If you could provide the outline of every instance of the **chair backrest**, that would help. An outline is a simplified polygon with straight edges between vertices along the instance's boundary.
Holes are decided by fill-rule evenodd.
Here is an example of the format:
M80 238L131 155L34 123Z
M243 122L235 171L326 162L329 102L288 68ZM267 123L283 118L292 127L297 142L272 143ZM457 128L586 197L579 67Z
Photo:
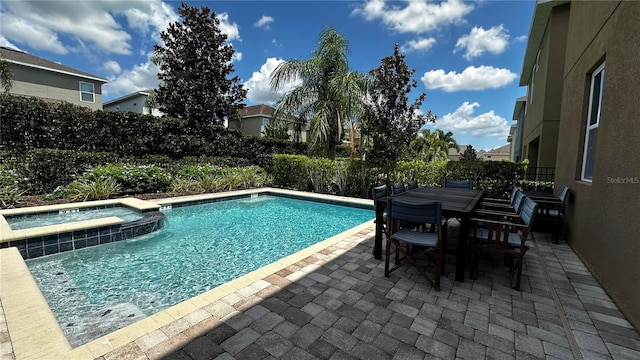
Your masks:
M510 197L510 203L513 205L515 198L517 194L520 190L517 186L513 186L512 191Z
M400 183L392 185L391 190L392 194L398 194L406 191L405 185L403 183Z
M563 186L562 190L559 197L559 200L564 204L565 202L568 197L569 193L569 189L567 186Z
M526 197L522 191L518 191L515 195L513 199L512 206L516 214L520 214L523 205L525 201Z
M455 180L445 179L445 188L452 188L469 189L473 189L473 181L471 180L458 180L460 181Z
M375 201L380 198L387 196L387 189L386 185L382 185L380 186L374 187L371 189L372 193L372 199Z
M418 182L415 180L411 180L411 181L407 183L407 189L410 190L418 188Z
M402 200L402 199L390 197L388 200L387 209L389 215L392 220L398 220L406 223L421 224L425 223L438 224L442 224L442 213L441 202L411 202Z
M537 213L538 204L534 200L530 198L526 198L522 207L520 214L520 218L522 219L523 223L527 225L528 229L531 229L532 224L536 213Z

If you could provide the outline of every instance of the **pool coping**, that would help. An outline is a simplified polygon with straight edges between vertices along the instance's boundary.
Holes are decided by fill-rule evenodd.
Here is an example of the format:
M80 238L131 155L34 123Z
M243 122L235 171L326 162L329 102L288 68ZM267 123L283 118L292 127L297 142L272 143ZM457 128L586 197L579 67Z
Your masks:
M75 348L71 348L58 323L28 269L25 262L16 248L0 249L0 297L15 359L61 358L70 359L84 359L101 357L113 350L132 342L192 313L196 312L228 295L238 291L322 250L371 227L374 219L359 225L233 280L118 330ZM147 202L160 206L200 200L209 200L263 193L318 200L333 203L356 204L360 206L373 207L370 200L301 192L274 188L254 189L152 200Z
M66 232L70 232L95 227L118 225L124 223L124 220L114 216L105 218L79 221L63 224L52 225L16 230L12 230L4 216L10 216L25 215L38 213L53 212L64 210L104 206L117 205L128 207L143 212L158 211L161 206L153 202L141 200L136 198L121 198L119 199L114 199L82 202L41 206L24 208L8 209L0 210L0 243L20 240L44 236Z

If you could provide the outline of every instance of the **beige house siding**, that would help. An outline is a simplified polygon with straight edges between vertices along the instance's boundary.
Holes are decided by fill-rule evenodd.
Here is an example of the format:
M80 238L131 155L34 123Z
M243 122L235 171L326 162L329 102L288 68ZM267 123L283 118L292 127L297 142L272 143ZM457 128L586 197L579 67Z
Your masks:
M236 120L230 120L227 127L232 130L241 130L242 134L248 136L264 136L265 125L272 119L275 109L270 106L264 104L247 106L239 112L242 117L242 123ZM291 141L307 142L308 123L303 127L299 135L299 138L296 138L295 129L295 125L291 122L288 126L288 133Z
M238 121L230 121L228 128L231 129L237 129L241 128L241 132L245 135L250 136L262 136L262 132L264 131L263 122L264 119L269 119L270 117L257 116L259 117L250 117L244 118L241 127L238 123Z
M142 114L150 114L156 116L161 116L164 114L156 108L150 109L144 105L148 96L146 92L138 92L125 96L121 98L105 102L103 106L104 110L117 111L128 111L137 113Z
M571 188L571 200L567 209L566 232L568 241L636 329L640 329L640 235L640 226L637 221L640 205L640 152L633 150L640 148L640 109L637 104L640 73L640 42L632 41L640 31L640 3L628 1L572 1L565 64L561 117L557 153L556 192L565 184ZM605 76L592 182L581 181L581 175L591 73L605 61Z
M526 102L526 112L523 123L517 125L522 126L522 159L528 159L531 167L556 167L556 146L558 139L558 130L560 115L565 51L567 40L567 31L569 16L569 3L552 7L537 53L533 55L536 59L530 74L522 74L523 78L531 76L527 85L529 90Z
M16 64L10 63L12 74L13 83L10 93L17 95L38 97L50 101L63 101L97 110L102 108L101 82L36 68L28 67ZM92 83L94 86L94 102L81 101L80 94L80 82Z

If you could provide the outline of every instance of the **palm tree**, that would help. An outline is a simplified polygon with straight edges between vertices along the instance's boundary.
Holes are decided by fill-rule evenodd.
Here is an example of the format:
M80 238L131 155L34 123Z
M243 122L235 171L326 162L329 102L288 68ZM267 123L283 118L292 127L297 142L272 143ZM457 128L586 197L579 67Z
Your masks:
M439 129L435 129L433 132L428 129L422 129L418 134L418 136L411 142L411 147L418 156L418 157L428 161L433 161L441 159L446 159L450 148L456 148L459 152L459 147L456 141L453 137L453 133L449 132L445 133Z
M445 140L443 141L447 143L447 149L451 149L454 148L458 151L460 150L459 146L457 142L453 137L453 133L451 132L444 133L444 131L439 129L434 130L437 132L440 139Z
M290 81L297 79L303 80L301 84L286 94L283 98L278 101L275 117L291 115L310 119L310 143L312 148L322 146L327 156L331 159L335 158L336 147L341 140L344 125L349 123L350 133L355 131L356 119L362 110L362 102L366 84L366 79L363 74L349 71L347 56L348 48L348 41L333 28L327 27L320 34L317 48L307 60L291 60L281 63L271 75L271 87L275 92Z

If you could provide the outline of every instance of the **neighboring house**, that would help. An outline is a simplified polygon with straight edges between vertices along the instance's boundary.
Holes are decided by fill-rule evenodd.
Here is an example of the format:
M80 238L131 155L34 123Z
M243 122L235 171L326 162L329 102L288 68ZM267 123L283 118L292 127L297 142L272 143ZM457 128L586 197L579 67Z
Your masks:
M156 106L150 109L145 104L147 99L154 90L142 90L105 102L103 105L104 110L121 111L128 111L143 114L150 114L156 116L160 116L165 115Z
M510 133L506 141L512 144L510 158L512 161L519 162L523 160L522 148L522 144L524 123L524 119L526 112L526 95L517 99L515 105L512 119L516 121L516 124L512 125L510 129Z
M640 209L640 142L640 113L638 87L640 76L640 44L637 40L640 32L640 2L629 1L537 1L533 18L520 84L530 87L524 124L523 157L540 165L553 164L555 168L555 190L557 196L563 186L568 186L571 191L566 211L565 238L605 290L636 329L640 329L640 226L637 220ZM589 298L588 287L580 292L588 311L598 313L615 334L616 329L627 330L606 319L619 319L604 301L597 301L597 293ZM536 148L532 149L534 138L538 138ZM555 145L546 141L555 138Z
M526 107L523 119L517 122L521 135L522 157L529 160L529 169L535 172L548 173L556 167L556 147L558 140L558 130L560 121L563 83L563 76L568 34L570 1L538 1L533 20L536 27L531 28L519 84L527 87Z
M450 161L455 161L460 159L460 155L471 145L459 145L459 151L454 148L449 148L448 153L447 160Z
M252 136L264 136L265 127L272 121L275 110L273 107L265 104L246 106L240 113L241 121L230 119L227 128L240 130L243 135ZM307 138L307 127L306 123L301 129L296 129L292 121L289 125L289 134L291 140L299 142L306 142Z
M495 161L510 160L511 145L509 144L487 151L481 150L477 152L478 159L486 160L491 161Z
M0 58L10 64L12 76L12 85L10 93L16 95L37 97L49 101L58 102L63 101L93 109L102 109L102 94L101 87L108 81L98 77L72 68L7 47L0 47Z

